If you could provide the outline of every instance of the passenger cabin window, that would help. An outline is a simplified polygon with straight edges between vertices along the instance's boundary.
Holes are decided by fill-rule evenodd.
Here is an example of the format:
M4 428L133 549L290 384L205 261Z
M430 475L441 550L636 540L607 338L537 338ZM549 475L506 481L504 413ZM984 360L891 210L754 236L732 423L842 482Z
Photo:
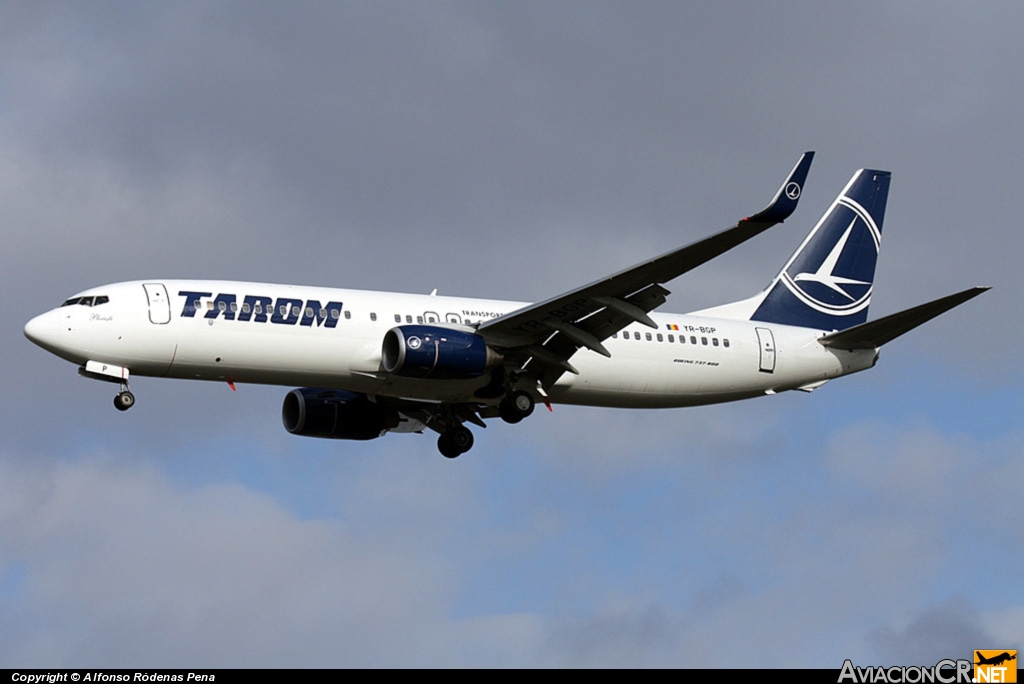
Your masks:
M351 311L347 310L344 312L344 316L346 320L352 319L351 318Z
M377 319L377 314L372 312L370 314L370 320L375 322Z
M658 333L656 336L658 342L662 342L663 341L663 337L661 333Z
M399 314L395 314L394 317L396 323L401 323L401 315Z
M726 339L723 339L723 346L727 349L730 345L728 338L724 338Z
M413 322L412 320L412 316L410 315L406 315L406 322L407 324L411 324Z
M670 343L674 343L674 337L672 334L668 334L667 337L667 341Z

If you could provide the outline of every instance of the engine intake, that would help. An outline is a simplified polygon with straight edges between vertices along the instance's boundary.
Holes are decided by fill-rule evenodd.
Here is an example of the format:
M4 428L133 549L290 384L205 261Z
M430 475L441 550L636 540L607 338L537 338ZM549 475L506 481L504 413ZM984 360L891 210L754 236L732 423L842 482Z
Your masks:
M382 361L385 371L405 377L440 379L467 379L479 377L489 368L502 363L501 355L489 348L482 337L476 334L434 326L410 325L391 328L384 337L382 352Z
M282 408L282 419L286 430L292 434L322 438L357 440L368 440L380 437L382 433L399 426L400 416L396 410L371 402L365 395L339 390L301 388L293 390L286 395Z

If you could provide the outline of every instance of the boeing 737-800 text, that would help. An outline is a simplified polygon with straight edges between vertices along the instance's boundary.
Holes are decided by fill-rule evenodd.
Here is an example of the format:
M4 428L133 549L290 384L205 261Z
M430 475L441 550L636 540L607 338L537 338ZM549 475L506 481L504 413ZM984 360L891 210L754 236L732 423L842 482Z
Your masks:
M285 429L294 434L326 438L366 440L391 432L437 431L439 452L451 459L471 449L474 439L466 423L484 427L489 417L515 424L533 413L535 402L634 408L690 406L743 399L790 390L813 390L831 379L873 367L883 344L986 290L976 287L869 323L867 317L890 179L888 171L858 170L769 286L753 298L685 315L652 313L670 294L664 284L785 220L796 208L813 156L804 153L767 208L719 233L538 304L241 282L156 280L120 283L87 290L25 324L25 335L37 345L78 365L81 375L120 384L114 405L123 411L135 404L128 380L133 375L299 386L285 396L282 413Z

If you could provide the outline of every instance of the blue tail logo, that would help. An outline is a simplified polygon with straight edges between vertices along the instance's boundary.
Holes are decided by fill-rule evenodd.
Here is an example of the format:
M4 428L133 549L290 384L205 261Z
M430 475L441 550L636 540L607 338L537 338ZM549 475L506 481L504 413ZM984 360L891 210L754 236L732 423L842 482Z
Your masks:
M881 232L890 179L889 172L862 169L852 179L769 287L766 295L751 318L755 320L826 330L842 330L866 321L881 238Z

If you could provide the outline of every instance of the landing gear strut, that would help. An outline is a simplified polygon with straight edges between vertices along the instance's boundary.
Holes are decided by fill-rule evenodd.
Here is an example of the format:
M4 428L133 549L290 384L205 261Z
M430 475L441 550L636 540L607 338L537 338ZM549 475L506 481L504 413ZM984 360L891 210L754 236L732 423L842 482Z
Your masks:
M440 435L437 443L438 449L443 456L450 459L455 458L471 449L474 442L474 438L472 432L464 426L460 425L459 426L448 430Z
M498 407L500 416L506 423L515 424L521 421L533 413L535 402L532 396L527 392L518 390L511 393L500 402Z

